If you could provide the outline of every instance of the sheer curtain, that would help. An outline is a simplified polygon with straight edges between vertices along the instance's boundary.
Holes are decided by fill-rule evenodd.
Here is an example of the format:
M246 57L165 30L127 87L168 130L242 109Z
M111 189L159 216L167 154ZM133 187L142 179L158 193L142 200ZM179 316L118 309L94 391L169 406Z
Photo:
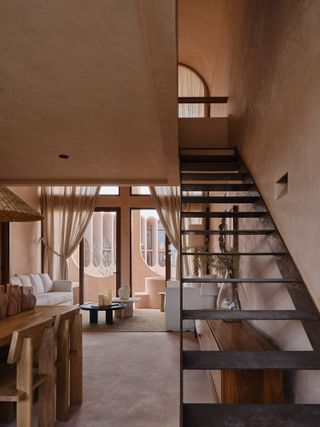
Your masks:
M41 190L41 203L42 213L44 217L43 224L43 242L45 247L44 256L44 269L52 278L59 279L66 279L68 274L67 265L67 260L72 254L81 240L95 207L100 188L95 186L62 186L64 187L43 186Z
M167 236L171 243L176 249L179 257L180 249L180 188L177 186L157 186L155 187L150 187L151 194L154 198L156 206L156 209ZM179 263L177 259L177 280L180 276Z
M181 274L180 269L179 257L180 251L180 187L176 186L158 186L154 187L150 187L151 194L154 198L157 212L168 238L177 251L177 261L176 278L179 279ZM184 276L191 274L193 267L190 257L183 257L183 270ZM182 243L182 249L186 249L188 245L188 241L185 236L183 236ZM189 220L185 218L183 228L188 229Z

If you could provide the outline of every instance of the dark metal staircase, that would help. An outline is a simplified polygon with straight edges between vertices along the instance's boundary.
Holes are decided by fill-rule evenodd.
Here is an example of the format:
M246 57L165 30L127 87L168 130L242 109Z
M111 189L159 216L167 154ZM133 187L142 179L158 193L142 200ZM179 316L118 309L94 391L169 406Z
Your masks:
M285 427L320 427L320 405L296 404L261 405L257 404L214 404L184 403L183 396L184 370L238 370L242 369L320 370L320 319L319 312L292 259L272 219L254 182L235 148L210 150L183 150L180 156L181 204L180 246L181 250L180 257L181 285L180 305L181 327L180 335L181 353L180 390L181 394L180 427ZM312 346L315 351L263 351L259 352L229 351L225 352L205 351L185 351L183 347L183 322L188 319L259 320L300 320ZM183 261L185 257L220 255L229 256L225 253L208 251L190 252L183 246L184 236L192 234L215 235L240 235L244 236L257 235L271 236L276 234L281 244L263 252L234 252L229 255L246 256L273 256L277 263L282 277L230 278L225 279L207 278L190 278L183 275ZM273 283L286 285L296 310L241 310L237 311L213 310L183 310L183 283L246 283L255 285ZM209 229L210 218L258 218L264 223L261 229L244 229L228 231ZM202 231L190 231L183 228L183 218L208 218L206 229ZM199 210L199 205L224 204L237 204L241 208L253 207L253 210L221 211ZM215 195L214 192L239 192L239 195ZM201 195L189 195L188 192L201 192ZM192 209L197 205L197 210Z

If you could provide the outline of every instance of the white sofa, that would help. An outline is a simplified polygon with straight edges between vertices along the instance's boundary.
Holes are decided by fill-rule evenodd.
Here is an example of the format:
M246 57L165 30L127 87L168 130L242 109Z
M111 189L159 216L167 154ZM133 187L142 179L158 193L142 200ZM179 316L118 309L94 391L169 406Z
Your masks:
M20 275L16 274L11 277L10 284L19 285L25 287L32 287L34 295L36 296L36 305L71 305L73 302L72 281L66 280L52 280L47 273L42 274L36 273L38 274L30 274Z
M193 310L210 309L212 310L216 308L216 302L218 291L218 286L214 283L198 283L196 284L184 284L183 297L183 308L186 310ZM178 331L180 328L180 282L173 280L171 281L167 281L165 305L166 321L166 330L171 331ZM185 320L183 323L183 327L185 331L193 331L195 324L193 320Z

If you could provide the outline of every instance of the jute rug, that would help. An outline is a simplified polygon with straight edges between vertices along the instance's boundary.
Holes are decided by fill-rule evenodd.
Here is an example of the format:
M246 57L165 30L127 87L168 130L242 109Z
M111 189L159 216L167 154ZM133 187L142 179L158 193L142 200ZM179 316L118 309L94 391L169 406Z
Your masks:
M83 332L114 332L112 331L121 332L119 331L127 332L133 331L136 332L162 332L166 331L165 326L165 314L158 309L134 309L133 317L123 318L125 319L117 318L114 313L113 321L113 325L106 325L105 320L105 312L99 312L98 320L98 324L90 325L89 320L89 312L85 311L81 311L83 318Z

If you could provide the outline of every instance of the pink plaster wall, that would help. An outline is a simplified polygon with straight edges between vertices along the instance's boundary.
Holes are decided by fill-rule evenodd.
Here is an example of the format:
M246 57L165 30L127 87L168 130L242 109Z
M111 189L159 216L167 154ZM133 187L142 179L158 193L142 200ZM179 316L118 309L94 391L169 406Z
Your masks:
M34 222L14 222L10 223L10 276L14 274L34 273L41 272L41 221ZM34 186L24 187L11 187L9 188L27 203L34 208L40 211L39 188Z
M229 144L237 146L246 162L305 281L320 309L319 264L320 218L319 214L320 192L318 185L320 178L320 123L319 119L320 103L320 49L320 2L304 0L257 0L180 0L179 5L179 60L194 67L206 79L212 95L229 95ZM292 308L292 303L283 287L273 285L247 286L240 289L243 308ZM254 323L280 347L286 349L311 349L299 322L264 322ZM300 371L293 376L294 387L290 389L296 401L314 403L320 402L319 373ZM271 258L263 259L242 259L242 274L254 276L261 275L268 277L280 274ZM280 199L275 199L275 182L288 171L289 190L287 195ZM264 239L245 237L246 242L241 248L247 250L266 247Z
M319 266L318 255L320 222L319 218L320 192L317 184L320 179L319 159L320 155L319 93L320 89L320 64L319 57L320 27L320 3L315 1L295 1L284 0L277 2L248 2L248 8L238 43L241 48L233 54L234 62L230 72L230 86L231 112L229 126L231 143L238 146L262 193L280 231L314 299L320 308ZM310 349L310 345L299 322L255 322L259 327L284 349ZM283 287L273 286L258 289L246 286L246 299L242 297L245 307L260 308L292 308L292 303ZM318 403L320 399L319 383L320 373L300 371L293 375L294 399L299 402ZM272 276L278 272L274 262L270 260L263 262L243 263L243 274ZM289 181L288 194L279 200L275 196L275 182L288 171ZM265 243L247 239L245 250Z
M228 117L222 117L216 118L179 118L178 124L179 130L179 146L183 148L194 148L194 141L197 141L198 145L202 147L221 147L228 146Z

